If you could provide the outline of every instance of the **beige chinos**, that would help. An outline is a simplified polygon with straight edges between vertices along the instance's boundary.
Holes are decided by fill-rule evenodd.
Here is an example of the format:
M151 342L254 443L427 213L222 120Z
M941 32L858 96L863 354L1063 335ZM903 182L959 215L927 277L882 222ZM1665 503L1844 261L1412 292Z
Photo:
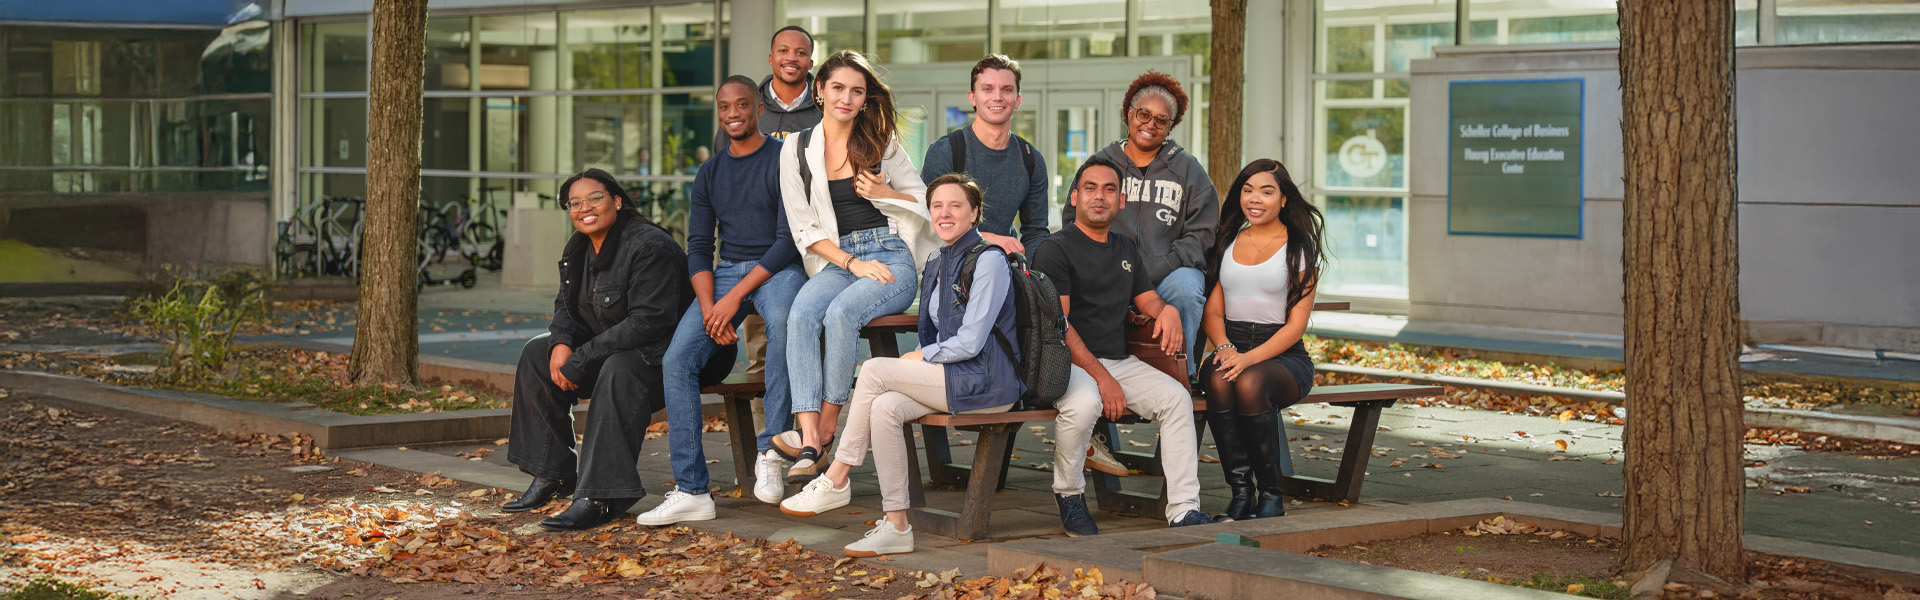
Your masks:
M1126 394L1126 406L1135 414L1158 423L1161 464L1168 490L1165 518L1170 522L1190 510L1198 510L1199 483L1197 479L1198 449L1192 410L1192 398L1186 387L1162 371L1134 357L1119 360L1098 359ZM1060 411L1055 424L1057 434L1054 470L1054 492L1063 495L1082 494L1085 487L1083 467L1093 428L1103 412L1097 382L1077 365L1071 368L1068 390L1055 405Z
M937 412L949 412L945 387L945 366L920 360L881 357L871 359L863 363L851 394L846 425L841 433L834 459L850 466L861 466L870 444L873 451L876 473L882 493L883 511L908 510L910 505L907 461L914 460L908 453L904 426L907 422ZM989 414L1009 411L1013 404L968 411L962 414Z

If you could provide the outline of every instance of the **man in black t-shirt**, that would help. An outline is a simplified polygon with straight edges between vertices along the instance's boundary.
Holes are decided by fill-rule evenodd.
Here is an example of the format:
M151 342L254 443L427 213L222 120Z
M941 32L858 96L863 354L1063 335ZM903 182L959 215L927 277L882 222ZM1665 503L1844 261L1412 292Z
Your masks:
M1116 165L1098 156L1081 165L1069 194L1077 219L1034 250L1033 268L1047 275L1057 288L1068 320L1067 342L1074 364L1066 394L1057 401L1054 489L1064 525L1070 536L1098 533L1084 502L1084 466L1093 427L1100 416L1116 420L1128 410L1160 424L1161 461L1168 491L1165 516L1172 527L1215 522L1198 508L1197 443L1190 395L1186 385L1156 368L1126 354L1125 321L1130 303L1143 314L1155 316L1155 336L1166 353L1175 354L1184 344L1179 312L1156 294L1134 241L1109 229L1124 204Z

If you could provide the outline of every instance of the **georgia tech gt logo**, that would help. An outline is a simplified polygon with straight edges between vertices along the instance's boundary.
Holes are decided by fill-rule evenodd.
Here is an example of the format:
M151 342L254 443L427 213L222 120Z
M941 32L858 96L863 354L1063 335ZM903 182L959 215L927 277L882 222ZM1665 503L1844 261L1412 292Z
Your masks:
M1130 273L1131 271L1131 266L1130 261L1124 260L1121 263L1122 269Z

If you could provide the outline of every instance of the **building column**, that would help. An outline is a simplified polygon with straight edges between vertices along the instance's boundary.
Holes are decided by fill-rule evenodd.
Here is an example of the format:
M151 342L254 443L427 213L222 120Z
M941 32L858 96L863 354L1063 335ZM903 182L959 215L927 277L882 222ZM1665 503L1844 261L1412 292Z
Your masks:
M1247 0L1245 56L1250 58L1245 73L1242 146L1243 158L1267 158L1282 159L1287 128L1285 107L1289 104L1287 79L1290 73L1285 67L1275 68L1258 57L1286 57L1286 34L1272 36L1272 32L1286 32L1284 0Z
M758 81L763 74L769 72L765 57L771 52L771 36L781 26L775 0L730 0L730 50L727 63L720 79L735 74L745 75Z
M537 173L558 173L556 148L557 140L556 133L560 127L556 96L536 96L527 97L528 113L528 170ZM531 87L535 90L555 90L558 78L557 73L558 51L551 49L539 49L531 52L530 63ZM557 181L541 179L528 182L529 190L551 195L556 193Z

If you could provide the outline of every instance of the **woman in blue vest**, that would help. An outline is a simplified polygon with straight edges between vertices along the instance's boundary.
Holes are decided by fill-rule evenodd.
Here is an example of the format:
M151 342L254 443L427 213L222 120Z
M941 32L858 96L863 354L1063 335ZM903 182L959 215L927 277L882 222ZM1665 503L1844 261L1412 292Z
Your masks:
M920 287L919 339L928 344L899 358L872 358L863 364L852 394L844 437L827 472L781 503L782 512L797 516L810 516L848 505L851 495L849 471L862 463L871 444L886 516L861 540L844 547L848 556L865 557L913 551L913 537L907 517L909 506L908 461L912 460L901 432L904 423L936 412L966 414L997 413L1011 409L1025 389L1014 368L1018 352L1011 275L1004 253L996 247L985 250L977 260L971 281L960 282L964 257L982 240L976 229L982 213L983 191L969 176L958 172L937 178L927 187L933 230L945 244L926 265ZM994 340L996 330L1007 345Z

